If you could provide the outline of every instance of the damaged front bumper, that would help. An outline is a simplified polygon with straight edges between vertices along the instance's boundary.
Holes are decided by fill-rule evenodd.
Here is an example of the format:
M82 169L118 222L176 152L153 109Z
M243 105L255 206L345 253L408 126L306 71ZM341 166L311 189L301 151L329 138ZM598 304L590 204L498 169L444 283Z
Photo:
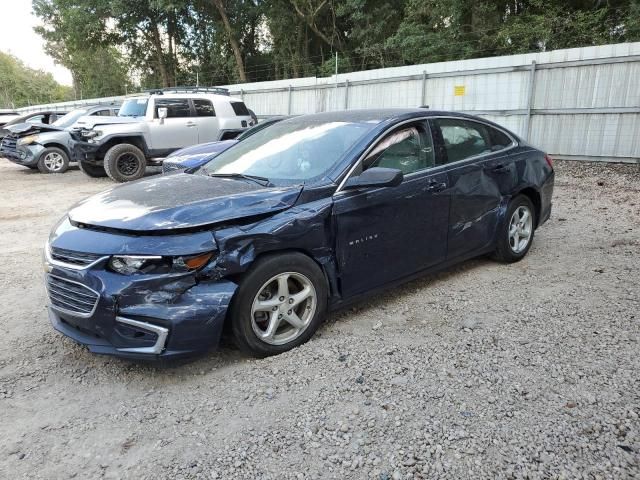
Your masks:
M99 256L88 265L79 266L62 262L53 257L48 244L45 250L45 282L49 303L48 308L50 320L55 329L86 347L92 352L132 359L149 360L190 356L205 352L218 346L229 305L238 285L228 279L198 279L195 273L186 273L121 275L106 268L110 255Z
M74 138L71 142L71 149L70 147L72 161L78 162L82 161L92 163L98 163L97 154L100 148L100 144L81 140Z
M4 157L14 163L25 166L34 167L37 165L40 157L45 148L41 145L37 144L32 144L28 146L16 146L13 148L8 148L4 146L0 147L0 157Z

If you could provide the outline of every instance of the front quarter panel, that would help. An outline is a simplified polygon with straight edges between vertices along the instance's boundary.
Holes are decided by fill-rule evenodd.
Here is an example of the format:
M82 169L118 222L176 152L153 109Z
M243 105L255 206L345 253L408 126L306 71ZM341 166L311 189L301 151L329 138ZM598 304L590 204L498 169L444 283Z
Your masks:
M293 207L283 212L248 225L231 227L215 231L214 236L220 252L213 268L219 277L233 276L245 272L258 257L264 254L289 250L300 251L309 255L321 266L328 280L331 292L336 292L335 277L336 272L331 219L333 199L330 196Z

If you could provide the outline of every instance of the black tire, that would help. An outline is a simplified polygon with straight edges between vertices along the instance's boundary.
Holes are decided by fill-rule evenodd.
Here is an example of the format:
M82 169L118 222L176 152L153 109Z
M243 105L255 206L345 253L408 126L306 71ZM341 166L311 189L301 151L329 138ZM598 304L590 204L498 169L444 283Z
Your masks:
M84 161L79 161L78 165L81 171L86 175L92 178L103 178L108 176L103 166L99 165L95 165Z
M107 152L104 158L104 168L108 176L113 180L119 183L133 181L139 179L144 175L146 168L146 159L144 154L140 149L133 145L129 144L119 144L110 148Z
M235 341L238 347L245 352L253 356L262 357L279 354L301 345L310 339L324 319L327 308L328 291L325 278L320 268L312 259L300 253L283 253L285 254L271 255L257 260L243 278L231 303L229 314L230 327ZM252 315L252 308L254 300L267 282L274 277L284 273L291 273L302 276L312 284L316 295L315 301L308 304L300 304L297 308L302 308L302 316L309 309L310 320L298 335L290 341L276 345L267 342L260 338L254 330L254 319ZM279 329L287 330L293 328L285 320L281 320ZM288 308L286 298L282 303L284 309ZM275 295L271 300L276 300ZM315 311L311 309L315 305Z
M513 263L519 261L527 254L533 243L536 223L537 221L535 208L530 198L525 195L518 195L510 201L504 221L498 233L497 245L493 257L496 260L506 263ZM528 243L520 250L514 249L512 238L510 234L511 222L515 212L521 208L525 209L529 212L531 220L530 231L530 235L528 238Z
M41 154L37 164L37 168L40 172L45 174L54 173L65 173L69 167L69 158L66 152L60 148L52 147L46 147Z

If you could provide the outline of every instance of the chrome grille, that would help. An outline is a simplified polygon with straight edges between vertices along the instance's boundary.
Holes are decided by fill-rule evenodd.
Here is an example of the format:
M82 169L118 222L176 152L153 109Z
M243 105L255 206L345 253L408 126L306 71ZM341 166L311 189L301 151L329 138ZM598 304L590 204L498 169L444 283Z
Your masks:
M79 316L87 317L92 314L97 304L99 297L98 293L79 283L64 279L60 277L52 275L47 275L47 289L52 308Z
M63 263L78 266L87 266L91 264L104 256L104 255L74 251L52 247L51 246L50 251L51 259Z

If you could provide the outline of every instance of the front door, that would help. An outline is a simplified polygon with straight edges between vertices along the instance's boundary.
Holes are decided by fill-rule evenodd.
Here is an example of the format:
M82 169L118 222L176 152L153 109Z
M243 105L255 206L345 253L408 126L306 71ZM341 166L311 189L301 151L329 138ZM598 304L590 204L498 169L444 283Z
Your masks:
M400 169L404 174L404 181L398 187L367 188L338 192L334 198L334 211L336 231L336 249L342 295L346 298L399 279L443 261L446 257L447 227L449 212L449 198L446 192L448 175L435 166L434 151L430 133L422 121L393 131L377 143L353 175L357 175L367 168L380 167Z
M154 112L154 117L153 121L148 123L150 134L150 148L158 154L163 154L169 151L188 146L194 145L198 143L198 128L191 111L189 100L185 98L169 98L165 99L155 99ZM158 108L167 108L167 118L162 122L158 117Z

